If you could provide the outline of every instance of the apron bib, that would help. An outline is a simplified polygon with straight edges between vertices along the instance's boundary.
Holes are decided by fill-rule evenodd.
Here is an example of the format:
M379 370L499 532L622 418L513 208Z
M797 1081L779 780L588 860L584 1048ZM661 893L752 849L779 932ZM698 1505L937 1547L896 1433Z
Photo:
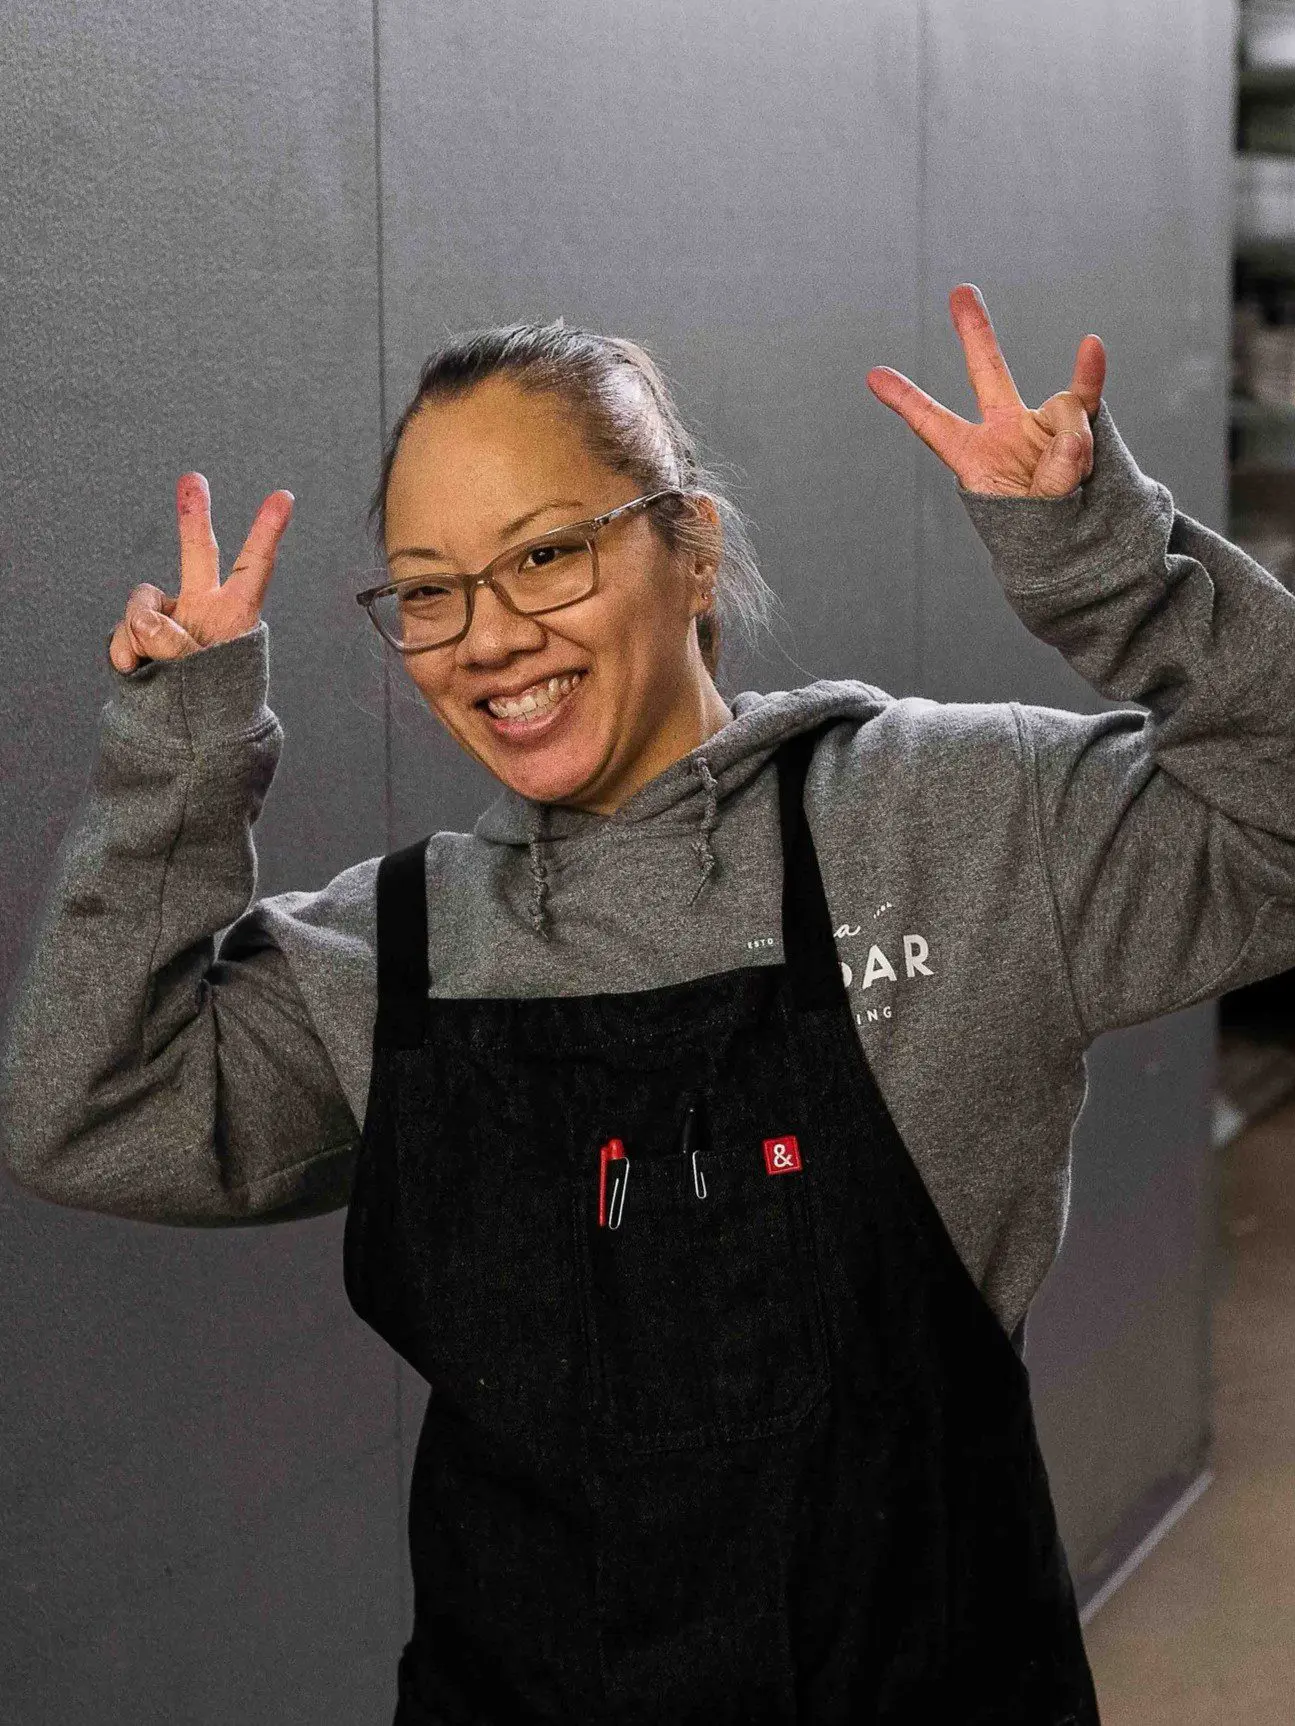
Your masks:
M399 1663L396 1726L792 1726L915 1726L1097 1726L1097 1703L1033 1421L1026 1367L961 1261L891 1118L859 1043L802 796L813 732L778 747L784 960L648 990L545 998L435 998L429 994L425 839L383 857L377 879L378 996L371 1082L344 1236L344 1284L353 1309L430 1384L407 1507L415 1618Z

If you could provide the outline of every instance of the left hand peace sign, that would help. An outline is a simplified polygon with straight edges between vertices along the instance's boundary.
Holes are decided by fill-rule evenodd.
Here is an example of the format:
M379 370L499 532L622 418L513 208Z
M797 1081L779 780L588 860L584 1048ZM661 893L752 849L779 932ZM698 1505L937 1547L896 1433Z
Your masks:
M965 489L1002 495L1060 497L1070 492L1093 471L1092 422L1099 409L1106 368L1105 348L1099 337L1089 333L1080 342L1069 388L1051 396L1037 411L1026 408L999 347L981 294L973 284L961 283L950 294L950 313L964 348L969 376L984 421L977 425L960 418L891 367L872 367L865 379L877 398L898 413L954 473Z

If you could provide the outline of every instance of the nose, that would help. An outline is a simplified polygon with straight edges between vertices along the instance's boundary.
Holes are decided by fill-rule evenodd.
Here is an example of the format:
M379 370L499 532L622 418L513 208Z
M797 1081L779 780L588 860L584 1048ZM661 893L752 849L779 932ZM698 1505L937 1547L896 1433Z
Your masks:
M514 654L544 646L545 632L540 619L522 615L510 608L494 590L482 583L473 589L472 612L469 630L456 647L457 662L463 666L501 663Z

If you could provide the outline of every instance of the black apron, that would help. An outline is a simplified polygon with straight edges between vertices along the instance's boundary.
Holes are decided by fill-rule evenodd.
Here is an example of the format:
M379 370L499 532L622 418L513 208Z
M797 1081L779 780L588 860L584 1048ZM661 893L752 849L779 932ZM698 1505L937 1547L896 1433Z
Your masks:
M415 1615L399 1664L396 1725L814 1726L1093 1726L1099 1713L1035 1431L1025 1364L962 1263L891 1118L859 1044L802 796L814 732L779 746L784 959L643 991L543 998L435 998L429 995L425 839L382 858L377 877L378 998L370 1089L344 1237L344 1282L351 1305L430 1385L407 1512Z

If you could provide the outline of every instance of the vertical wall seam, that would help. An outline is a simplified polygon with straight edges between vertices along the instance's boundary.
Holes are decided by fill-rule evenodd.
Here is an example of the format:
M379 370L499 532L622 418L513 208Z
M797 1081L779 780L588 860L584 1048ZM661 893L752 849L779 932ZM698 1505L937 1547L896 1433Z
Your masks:
M923 0L918 9L917 35L916 120L917 152L916 170L915 349L915 378L920 384L926 347L925 338L929 267L926 208L928 113L928 86L929 0ZM914 588L913 623L909 688L918 690L926 663L925 602L926 575L925 444L913 438L911 451L915 473L914 498L913 551Z
M379 460L387 437L384 241L380 66L381 62L379 0L371 0L372 69L373 73L375 225L379 431ZM395 1478L393 1482L396 1538L395 1565L395 1595L400 1613L402 1642L411 1611L406 1582L404 1497L405 1383L399 1355L391 1354L394 1393L393 1408ZM383 667L383 797L384 851L394 848L393 750L392 745L392 656L384 650L380 659Z
M387 434L385 301L383 195L380 73L380 33L379 0L371 0L374 130L376 276L379 427L379 458L384 447ZM394 826L391 664L391 656L384 651L381 661L383 667L384 831L384 850L394 848Z

